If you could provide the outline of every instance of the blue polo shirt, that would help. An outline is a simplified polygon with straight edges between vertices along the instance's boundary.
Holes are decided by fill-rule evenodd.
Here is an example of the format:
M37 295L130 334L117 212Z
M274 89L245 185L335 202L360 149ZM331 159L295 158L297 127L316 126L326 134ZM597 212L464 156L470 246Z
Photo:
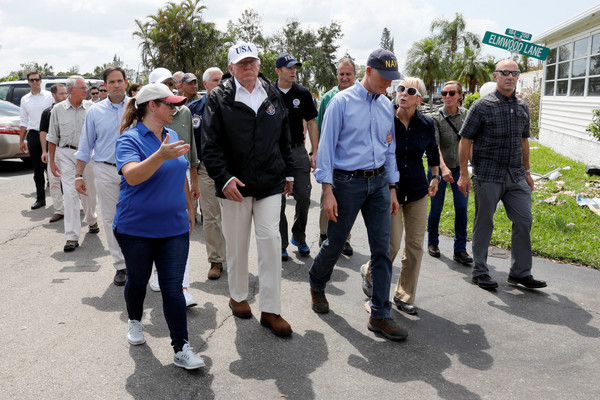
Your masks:
M166 160L150 178L140 184L133 186L129 185L123 176L121 180L119 198L113 223L113 227L118 233L149 238L169 237L183 234L189 231L186 197L183 184L187 184L186 175L188 163L184 155L174 159ZM116 141L116 162L119 173L124 165L130 162L142 162L156 152L162 144L155 135L143 123L138 122L136 126L126 131ZM163 140L168 131L171 143L179 140L177 133L170 129L164 128L163 133Z

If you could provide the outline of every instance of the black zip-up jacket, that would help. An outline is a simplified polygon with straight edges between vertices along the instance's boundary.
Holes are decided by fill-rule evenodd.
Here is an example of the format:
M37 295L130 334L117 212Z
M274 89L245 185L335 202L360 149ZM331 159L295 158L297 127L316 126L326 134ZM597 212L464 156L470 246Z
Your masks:
M286 108L280 95L260 73L259 80L268 95L260 106L257 113L243 103L235 101L236 88L234 78L226 73L218 86L211 91L205 104L202 127L202 155L208 174L215 182L216 197L226 198L222 191L225 184L234 176L246 186L237 188L243 196L260 199L276 194L281 194L284 190L286 176L291 176L292 164L289 125Z

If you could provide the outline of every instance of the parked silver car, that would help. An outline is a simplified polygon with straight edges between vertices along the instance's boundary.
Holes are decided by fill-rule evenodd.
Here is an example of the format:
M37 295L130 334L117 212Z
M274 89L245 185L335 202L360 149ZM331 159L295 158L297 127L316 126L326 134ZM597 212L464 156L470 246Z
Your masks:
M6 101L0 100L0 159L18 158L25 159L29 158L29 154L22 153L19 148L20 122L20 112L18 107L11 103Z

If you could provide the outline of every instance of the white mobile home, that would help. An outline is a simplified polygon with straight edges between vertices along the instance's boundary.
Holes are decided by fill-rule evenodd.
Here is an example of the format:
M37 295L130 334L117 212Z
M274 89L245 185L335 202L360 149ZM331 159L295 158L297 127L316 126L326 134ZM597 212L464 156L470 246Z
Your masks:
M600 4L599 4L567 20L532 39L533 42L543 44L551 50L545 62L542 89L540 123L540 142L569 157L590 164L600 165L600 142L593 140L586 130L592 119L592 110L600 108Z

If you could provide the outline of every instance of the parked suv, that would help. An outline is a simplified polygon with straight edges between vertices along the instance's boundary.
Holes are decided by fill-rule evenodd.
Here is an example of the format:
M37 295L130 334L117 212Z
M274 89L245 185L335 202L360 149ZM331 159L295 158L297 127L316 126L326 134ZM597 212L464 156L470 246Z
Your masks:
M0 82L0 100L8 101L20 107L21 98L30 91L30 87L25 77L18 80L6 82ZM56 83L66 84L67 77L62 76L56 77L42 76L42 82L41 86L42 90L48 90L49 92L51 86ZM85 78L88 88L94 85L99 86L103 81L99 78ZM89 92L88 94L88 100L89 98Z

